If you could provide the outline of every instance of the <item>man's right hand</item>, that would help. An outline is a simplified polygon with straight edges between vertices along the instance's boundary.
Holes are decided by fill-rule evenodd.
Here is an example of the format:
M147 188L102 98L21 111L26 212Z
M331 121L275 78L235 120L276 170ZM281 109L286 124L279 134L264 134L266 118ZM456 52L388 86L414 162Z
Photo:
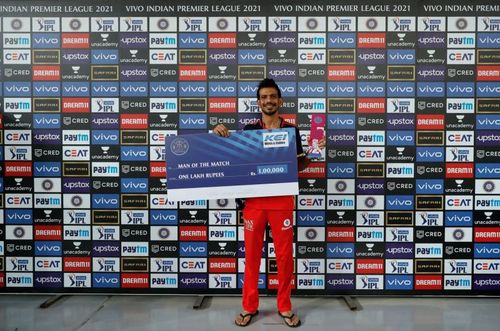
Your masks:
M224 124L219 124L213 128L213 132L218 135L224 137L229 137L230 134L228 128L223 125Z

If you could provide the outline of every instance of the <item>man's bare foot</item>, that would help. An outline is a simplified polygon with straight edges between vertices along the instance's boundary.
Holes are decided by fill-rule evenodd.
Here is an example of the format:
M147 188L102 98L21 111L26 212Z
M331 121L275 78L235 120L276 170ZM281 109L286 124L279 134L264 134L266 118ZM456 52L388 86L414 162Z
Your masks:
M237 316L235 320L235 324L239 326L244 327L250 324L254 316L255 316L258 314L258 310L254 312L253 313L245 311L244 311Z
M301 321L300 318L291 311L286 311L288 312L279 312L280 317L282 317L285 324L290 327L298 327L301 325Z

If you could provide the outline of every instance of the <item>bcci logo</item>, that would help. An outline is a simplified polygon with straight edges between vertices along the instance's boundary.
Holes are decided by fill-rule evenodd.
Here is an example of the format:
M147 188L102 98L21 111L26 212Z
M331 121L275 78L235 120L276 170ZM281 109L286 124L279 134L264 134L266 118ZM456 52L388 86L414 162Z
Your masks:
M178 137L173 140L170 145L171 152L176 155L180 156L186 154L189 149L189 144L186 139Z

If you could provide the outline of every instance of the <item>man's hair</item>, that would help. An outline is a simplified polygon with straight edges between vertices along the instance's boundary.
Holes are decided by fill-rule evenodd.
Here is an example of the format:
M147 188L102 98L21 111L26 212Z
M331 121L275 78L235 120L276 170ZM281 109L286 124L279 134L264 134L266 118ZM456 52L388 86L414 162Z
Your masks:
M260 99L260 90L263 88L274 88L276 89L278 93L278 97L281 98L281 91L279 87L274 80L269 78L265 78L259 83L257 91L257 99Z

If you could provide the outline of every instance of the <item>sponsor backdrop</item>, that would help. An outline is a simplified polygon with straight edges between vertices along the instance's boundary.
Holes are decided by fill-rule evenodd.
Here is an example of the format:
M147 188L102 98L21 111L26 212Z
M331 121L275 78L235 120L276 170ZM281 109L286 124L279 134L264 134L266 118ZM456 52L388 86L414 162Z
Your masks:
M282 112L287 120L298 125L305 146L311 113L327 114L327 152L300 175L300 195L296 198L295 287L297 294L500 294L500 6L496 1L462 2L359 2L318 1L308 4L248 1L243 4L207 0L189 4L184 2L110 1L104 2L34 1L1 2L0 111L1 115L0 242L0 292L239 293L242 283L244 256L242 217L233 200L168 202L164 139L171 135L206 132L219 122L236 131L259 116L255 98L257 81L272 76L281 85L285 101ZM266 243L262 253L260 287L266 294L277 288L276 264L271 233L267 233Z

